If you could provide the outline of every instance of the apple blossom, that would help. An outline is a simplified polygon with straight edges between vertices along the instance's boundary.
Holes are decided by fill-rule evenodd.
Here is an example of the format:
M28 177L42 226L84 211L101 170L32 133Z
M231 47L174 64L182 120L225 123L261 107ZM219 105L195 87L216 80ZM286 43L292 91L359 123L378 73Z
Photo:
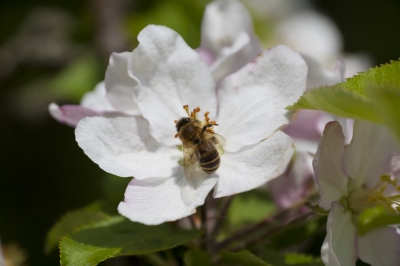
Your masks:
M330 210L327 225L327 234L321 250L322 258L325 265L344 265L348 266L355 265L357 257L373 266L379 265L392 266L400 264L400 236L395 228L389 227L380 228L365 235L359 235L353 221L354 217L367 208L379 205L383 206L387 211L397 213L399 209L398 196L390 196L386 188L392 187L396 188L396 180L390 177L392 158L398 148L395 141L385 128L368 122L356 121L354 125L353 138L349 145L345 146L345 138L339 123L335 122L328 123L325 129L324 134L313 163L320 196L319 206L326 210Z
M254 33L252 20L250 15L244 6L237 0L216 0L207 5L203 18L201 32L201 44L197 51L205 62L209 65L212 74L217 83L221 81L224 77L235 72L250 62L253 61L262 50L261 44Z
M190 49L177 33L165 27L149 25L138 35L139 45L132 53L115 54L111 56L124 58L108 68L105 83L109 85L108 89L123 88L131 90L131 94L143 117L88 117L81 120L75 130L77 142L87 155L105 171L123 177L134 176L125 193L125 199L118 207L119 212L133 221L149 224L157 224L182 218L194 213L196 207L203 204L208 193L214 188L214 197L222 197L250 190L260 186L283 173L293 153L293 144L292 139L278 129L288 122L285 107L296 101L305 90L307 70L307 66L301 56L285 46L277 46L263 52L257 59L223 80L217 92L215 82L209 69L194 50ZM221 152L221 164L216 173L208 175L198 170L190 182L185 178L183 169L179 163L183 152L179 150L180 140L174 137L176 129L173 121L186 116L182 106L187 104L192 108L200 106L202 111L208 111L212 119L219 123L216 132L226 138L227 144ZM117 76L125 77L120 80Z

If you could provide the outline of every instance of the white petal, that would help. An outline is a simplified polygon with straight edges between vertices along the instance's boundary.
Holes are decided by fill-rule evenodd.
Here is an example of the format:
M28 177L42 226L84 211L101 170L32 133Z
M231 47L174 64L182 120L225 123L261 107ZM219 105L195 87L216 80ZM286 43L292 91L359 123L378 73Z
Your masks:
M125 177L133 176L138 179L150 177L166 177L170 176L177 171L178 165L178 160L182 153L176 148L169 148L161 145L150 135L148 122L142 118L132 117L118 117L114 118L96 117L83 119L79 122L75 130L76 140L87 156L100 166L105 171L118 176Z
M287 45L301 53L307 54L322 61L324 65L329 64L331 60L336 60L337 54L341 51L342 45L342 40L340 32L336 25L327 17L319 13L312 11L302 11L284 20L277 28L277 35L278 41Z
M243 32L253 33L253 24L250 15L242 4L236 0L217 0L207 5L202 22L201 35L201 47L206 49L218 56L223 48L226 47L232 46L240 34Z
M218 92L220 108L217 121L220 126L217 132L227 139L227 145L225 149L232 152L237 150L246 145L250 145L256 143L272 134L289 121L285 115L287 111L285 107L295 102L305 90L307 70L307 66L301 56L286 46L280 45L265 51L256 59L254 63L250 63L240 70L224 79Z
M389 169L391 157L397 149L397 143L386 128L382 126L368 122L362 121L356 121L354 124L353 137L349 146L345 148L343 162L346 172L355 182L355 189L366 183L369 187L374 185L378 182L381 175L390 173L390 169Z
M81 106L77 105L65 105L61 106L61 107L54 103L51 103L48 108L50 113L53 118L62 123L64 123L70 126L75 127L82 118L89 117L104 115L102 114L104 113L97 111Z
M285 171L294 151L293 143L289 136L280 131L278 131L269 138L261 142L234 153L226 152L221 156L221 165L216 174L219 178L214 193L214 197L218 198L244 192L258 187L279 176Z
M345 148L343 132L338 122L329 122L326 126L324 131L322 140L319 144L317 152L314 159L313 164L316 179L319 189L319 193L320 197L319 206L328 211L332 202L341 200L340 198L347 195L347 188L348 178L344 173L342 165L343 152Z
M358 253L361 260L368 263L372 266L396 266L400 265L400 236L396 229L391 227L385 227L372 231L367 234L363 236L358 236L357 243L358 249Z
M307 89L312 89L319 86L322 86L327 85L325 86L333 85L339 82L339 81L335 74L330 72L326 71L316 59L306 54L302 54L303 59L304 59L308 66L307 85Z
M154 225L169 221L173 221L190 215L196 212L195 208L200 205L204 204L205 198L214 186L217 181L216 177L207 177L201 176L189 183L183 175L182 169L180 169L177 176L165 178L148 178L144 180L139 180L133 179L128 186L125 195L124 201L119 204L118 209L119 213L131 220L149 225Z
M167 145L174 145L179 144L179 140L174 138L176 131L175 126L173 121L181 118L187 115L182 107L187 103L190 109L200 106L203 111L210 111L210 119L215 119L217 106L216 97L215 84L208 68L195 51L191 49L177 33L168 28L161 26L149 25L140 32L138 39L140 44L131 54L129 61L129 72L140 84L134 88L135 94L139 108L144 116L150 123L150 127L151 133L158 141Z
M81 102L81 106L94 110L101 111L116 111L115 109L110 103L106 97L106 93L105 84L104 82L99 82L101 83L98 83L93 91L88 92L82 97Z
M246 65L248 63L254 60L257 56L262 50L261 45L257 38L254 34L250 34L246 32L242 32L236 39L231 47L225 47L221 52L218 60L212 65L211 70L214 79L217 83L230 74L235 72Z
M367 70L375 65L373 61L372 56L368 54L358 53L356 54L346 54L342 55L343 60L346 64L346 70L345 77L348 78L358 74L359 72L363 72Z
M323 261L326 266L351 266L356 264L357 257L356 236L356 229L352 223L352 216L350 211L346 211L339 203L335 202L333 205L328 217L327 228L327 234L321 249L321 256Z
M110 57L109 64L106 72L105 81L105 85L107 93L106 97L113 107L117 110L133 115L140 115L140 112L136 103L133 96L133 89L137 84L136 80L129 76L128 71L128 59L131 53L127 52L121 53L113 53Z

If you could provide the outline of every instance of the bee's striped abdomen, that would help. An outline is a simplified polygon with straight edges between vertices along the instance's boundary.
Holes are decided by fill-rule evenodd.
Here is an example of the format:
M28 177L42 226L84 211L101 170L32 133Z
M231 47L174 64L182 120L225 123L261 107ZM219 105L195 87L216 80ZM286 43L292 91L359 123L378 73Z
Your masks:
M199 164L202 169L205 173L210 174L214 173L219 168L220 164L220 158L219 154L217 150L212 143L203 143L205 144L199 146L198 149L200 156Z

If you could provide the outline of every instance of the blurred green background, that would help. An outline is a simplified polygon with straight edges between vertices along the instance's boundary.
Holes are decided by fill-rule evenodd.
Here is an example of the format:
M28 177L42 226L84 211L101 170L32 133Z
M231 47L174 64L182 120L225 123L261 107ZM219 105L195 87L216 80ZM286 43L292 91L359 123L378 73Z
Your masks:
M28 265L58 265L59 261L57 251L46 257L43 252L43 245L46 232L64 212L78 208L95 200L101 196L101 181L105 174L82 151L75 143L73 128L60 124L49 116L47 109L49 103L78 103L84 93L94 88L95 84L103 79L110 53L131 50L137 45L136 36L143 27L150 23L165 25L179 32L191 47L196 48L200 45L200 28L202 15L208 0L88 0L84 1L68 0L1 0L0 6L0 236L3 243L17 243L29 256ZM400 54L400 2L395 0L367 1L321 1L308 2L314 9L327 15L337 24L343 35L345 52L366 52L377 65L398 59ZM268 31L274 24L273 17L260 18L259 14L255 23L257 32L263 42L267 43Z

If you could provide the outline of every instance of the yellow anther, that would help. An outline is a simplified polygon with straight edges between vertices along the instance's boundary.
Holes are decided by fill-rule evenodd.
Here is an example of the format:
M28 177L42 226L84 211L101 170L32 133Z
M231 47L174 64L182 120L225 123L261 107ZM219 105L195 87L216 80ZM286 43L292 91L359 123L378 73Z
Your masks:
M382 175L380 178L380 180L386 182L390 182L391 181L390 176L391 175Z
M195 110L195 112L200 112L200 107L197 107L193 110Z

